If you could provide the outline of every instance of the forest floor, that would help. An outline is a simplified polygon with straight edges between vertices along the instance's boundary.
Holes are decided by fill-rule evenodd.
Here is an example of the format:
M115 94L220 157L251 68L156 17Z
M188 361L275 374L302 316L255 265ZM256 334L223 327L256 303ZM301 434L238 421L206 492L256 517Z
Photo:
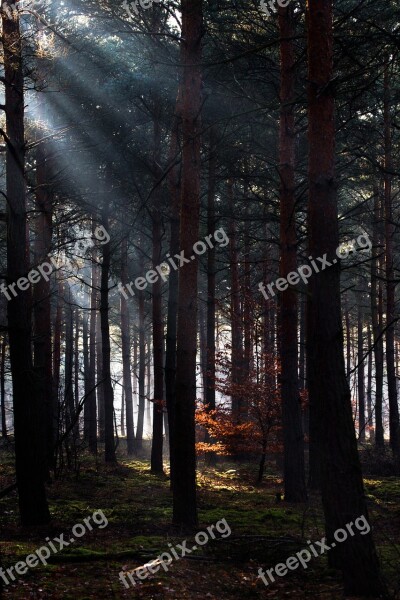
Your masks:
M9 568L46 543L46 537L53 539L63 533L67 540L73 526L101 509L109 522L102 530L96 527L70 546L52 556L47 567L37 566L3 589L4 599L48 599L81 600L98 598L171 600L198 599L210 600L306 598L335 599L343 598L340 575L328 567L326 556L314 557L306 569L299 568L266 587L257 577L259 568L269 569L307 546L307 540L319 541L324 536L321 504L316 496L305 506L290 505L279 501L283 483L270 463L262 486L254 484L257 469L255 465L220 462L215 469L208 469L200 462L198 482L199 531L206 531L209 526L225 518L232 532L229 537L211 540L188 557L173 561L166 573L163 569L127 590L118 578L120 570L138 568L166 551L187 539L189 549L193 544L193 537L177 534L171 526L172 502L168 479L151 475L147 460L130 460L120 455L118 467L109 468L89 457L82 458L79 476L64 476L48 486L52 523L48 527L24 529L19 526L16 492L0 500L1 560L3 568ZM400 540L400 479L392 476L365 480L375 538L385 575L391 587L400 599L399 546L394 543ZM4 456L0 468L0 491L13 481L12 455Z

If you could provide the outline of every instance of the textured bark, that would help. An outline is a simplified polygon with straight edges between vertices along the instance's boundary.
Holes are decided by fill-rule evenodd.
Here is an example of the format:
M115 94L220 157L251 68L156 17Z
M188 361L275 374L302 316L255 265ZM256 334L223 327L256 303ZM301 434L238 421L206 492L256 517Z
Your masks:
M109 281L111 254L110 241L102 246L103 256L101 267L100 309L101 334L102 346L102 369L104 400L104 425L105 447L105 462L114 463L116 460L114 434L114 399L111 378L111 355L110 338L109 315ZM103 212L102 224L105 230L108 231L108 221L107 208Z
M230 214L230 219L229 236L231 288L230 303L231 343L231 358L232 384L241 384L243 379L244 354L243 353L243 331L241 307L241 292L239 280L239 260L237 246L237 240L235 220L234 197L233 181L229 180L227 184L227 191ZM243 400L240 395L232 394L232 411L233 417L237 423L241 422L243 410Z
M138 387L139 394L138 415L136 438L136 445L139 450L142 448L143 442L144 410L145 412L145 378L146 356L145 331L145 312L144 295L143 291L138 291L138 303L139 321L138 325L139 331L139 364ZM141 255L139 262L140 273L144 271L144 265L143 256Z
M326 254L329 262L337 261L331 267L313 275L310 281L311 309L309 313L311 321L309 345L311 350L312 376L314 384L310 398L310 406L316 409L319 419L322 461L321 483L327 542L332 542L334 532L363 515L368 519L368 514L351 408L350 392L345 371L340 299L340 265L335 256L339 241L337 203L334 167L335 141L333 88L330 84L333 74L333 46L332 1L321 3L307 3L308 44L309 176L309 251L314 258ZM371 597L388 596L381 574L372 535L368 533L362 536L356 535L337 545L329 553L330 563L340 567L343 573L345 594Z
M99 314L96 323L96 372L98 385L96 389L97 393L97 404L98 426L98 440L101 444L105 442L105 392L104 387L103 364L103 347L101 325L101 314ZM100 294L98 294L100 302Z
M391 100L389 74L389 57L386 56L384 74L384 135L385 157L384 163L385 173L384 179L385 209L385 246L386 250L385 259L386 289L386 356L389 410L390 445L394 456L400 462L400 427L395 366L395 339L394 334L395 330L396 314L395 298L396 280L394 269L393 242L395 231L392 196L392 179L391 172L393 168L392 163L391 116L390 104Z
M45 426L45 437L47 460L47 468L54 467L54 429L53 425L54 417L53 411L54 405L53 396L51 326L51 296L50 281L42 277L33 287L34 317L34 367L37 378L40 397L42 398L41 408ZM40 264L45 261L51 249L52 235L52 199L48 187L49 168L45 146L42 142L37 148L36 165L36 209L38 213L35 224L36 234L34 253L35 259L35 264Z
M207 318L206 327L207 331L206 335L207 357L206 374L205 401L210 411L215 409L215 374L216 342L215 338L216 332L216 274L215 247L208 248L207 261ZM208 166L207 218L207 235L213 235L216 229L215 202L216 172L216 161L217 159L215 147L216 140L215 132L212 128L210 135L210 154ZM211 459L212 463L215 459L215 454Z
M92 269L91 282L90 317L89 340L89 368L88 385L90 394L86 401L88 408L88 435L89 449L92 454L97 454L97 424L96 387L96 348L98 348L96 343L97 313L98 281L98 270L96 265L93 261Z
M176 525L190 529L197 526L195 428L197 324L197 280L198 262L196 258L182 268L179 273L177 347L175 413L175 438L173 444L175 471L173 483L173 520ZM200 129L201 93L202 81L200 65L201 59L201 43L203 31L202 0L181 0L182 20L181 58L183 66L183 84L182 132L183 138L180 240L181 250L187 258L192 256L194 244L198 241L199 229L200 183L201 158Z
M152 338L153 358L154 387L153 410L153 430L151 454L151 472L156 473L163 473L163 411L164 389L164 368L163 364L164 352L164 330L162 304L162 279L159 277L152 285L152 328L153 334ZM151 214L152 222L152 264L154 269L161 263L162 243L162 222L160 206L161 202L161 188L157 183L162 175L160 150L161 146L161 127L159 121L159 114L154 119L154 138L153 167L156 189L153 193Z
M367 411L368 415L367 426L369 433L369 441L372 442L374 441L374 424L372 404L372 381L373 363L372 340L372 335L371 326L368 322L368 352L367 381L367 390L366 394L367 406Z
M5 334L1 340L1 353L0 376L0 389L1 411L1 417L2 437L7 437L7 422L6 418L5 395L5 371L6 349L6 339Z
M298 321L297 292L290 287L279 295L279 326L280 336L279 351L281 367L281 377L282 414L284 447L284 472L285 500L289 502L303 502L306 498L304 454L304 445L298 375L298 346L297 333ZM295 148L294 89L294 70L295 56L292 38L294 34L293 13L293 4L279 10L281 78L280 97L281 106L280 117L279 152L280 198L280 277L286 278L289 273L297 270L297 241L295 215L295 195L294 190Z
M121 311L121 327L122 349L123 377L123 382L125 395L126 417L127 449L128 456L132 456L134 452L134 428L133 405L132 379L130 357L131 344L130 327L130 314L127 299L120 293L121 303L120 309ZM128 282L128 249L127 238L123 239L121 251L122 252L121 275L121 282L124 287ZM121 416L124 412L124 407L122 404L122 411ZM122 416L121 417L121 430L122 428Z
M174 408L176 361L177 312L178 300L178 271L172 268L169 273L168 290L167 326L166 339L165 376L166 400L168 415L169 437L170 471L170 478L172 487L174 466L173 459L173 453L171 445L174 438ZM180 247L179 235L180 219L179 211L180 191L180 165L176 163L179 146L181 111L181 88L179 88L169 151L169 161L170 168L168 176L168 186L170 201L170 230L169 253L172 257L179 253Z
M53 408L54 418L53 425L55 442L57 446L59 438L60 412L60 376L61 354L61 335L62 327L63 305L63 289L62 285L59 281L57 284L57 299L56 312L54 322L53 360L53 399L54 403Z
M383 343L382 328L383 318L382 285L378 278L380 261L379 257L382 251L380 247L381 239L379 230L380 216L380 199L379 188L374 188L374 217L373 221L371 273L371 310L375 365L375 444L377 448L384 448L384 437L382 411L383 397Z
M44 440L45 433L40 418L40 399L34 374L31 350L31 293L29 289L25 291L20 290L8 303L8 326L13 393L16 469L20 514L23 525L37 525L47 523L50 519L44 484L46 458ZM7 284L13 283L21 277L26 276L29 269L29 251L27 243L27 225L25 183L24 97L24 87L21 38L18 12L13 10L10 0L5 0L2 4L2 31L6 116L6 183L7 205Z
M364 351L363 324L363 312L361 304L362 299L360 297L360 302L358 310L358 384L358 404L359 440L361 442L365 442L366 435L365 432L366 427L365 412L365 374Z

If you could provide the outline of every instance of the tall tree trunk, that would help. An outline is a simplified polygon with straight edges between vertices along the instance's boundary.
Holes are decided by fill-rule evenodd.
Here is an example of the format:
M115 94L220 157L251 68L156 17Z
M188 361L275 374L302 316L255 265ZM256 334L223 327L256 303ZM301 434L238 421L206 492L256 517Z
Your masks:
M21 521L25 525L37 525L47 523L50 519L44 483L44 466L46 462L43 424L40 420L40 402L33 367L31 349L31 293L29 289L16 292L8 302L8 326L13 394L16 466L16 473ZM6 177L7 199L7 283L12 284L22 277L26 275L29 269L29 250L27 244L27 225L25 183L24 95L24 86L21 37L19 23L19 15L9 0L4 0L1 8L6 117Z
M130 316L128 302L122 293L120 294L121 300L121 326L122 348L123 376L123 383L125 395L126 415L127 449L128 456L132 456L134 452L134 428L133 405L132 380L130 357L131 342L130 331ZM128 282L128 247L127 238L125 237L122 243L121 283L124 287Z
M34 317L34 367L38 382L39 394L42 399L43 417L45 425L45 438L47 458L47 467L51 469L54 465L54 430L52 364L51 321L51 297L50 280L43 277L33 287ZM36 234L34 255L36 264L41 264L46 258L51 249L52 233L52 199L48 190L49 166L44 143L40 143L37 148L36 175L36 206L38 213L35 224Z
M380 196L379 187L374 188L374 214L372 230L373 231L372 240L371 279L371 304L372 326L374 347L375 367L375 444L377 448L384 448L383 414L382 414L383 398L383 359L382 310L383 306L382 297L382 285L378 278L380 262L380 255L382 251L380 247L381 242L381 238L379 230L380 218Z
M386 354L389 412L390 445L394 456L400 466L400 427L395 366L395 354L394 350L395 342L394 336L396 319L395 310L395 298L396 280L394 270L393 241L395 230L393 215L392 190L392 153L390 96L389 67L389 57L386 55L384 73L384 136L385 156L384 165L385 171L384 182L385 204L385 243L386 253L385 257L386 293L387 304L386 309Z
M153 429L151 453L151 472L159 474L163 473L163 411L164 389L164 369L163 365L164 351L164 330L162 304L162 281L159 275L157 279L152 285L152 298L153 362L154 384L153 413ZM152 223L152 263L154 271L161 262L162 244L162 224L160 207L162 198L160 192L160 186L159 182L162 175L160 164L161 160L160 150L161 146L161 129L158 114L154 120L154 138L153 167L156 189L153 193L153 205L151 213Z
M371 326L368 322L368 355L367 378L367 394L366 392L368 419L367 423L369 434L369 440L371 443L374 439L374 425L372 405L372 382L373 362L372 339L372 335Z
M63 304L63 288L62 283L57 280L57 299L56 312L54 322L53 360L53 412L54 416L53 423L54 438L57 447L59 438L60 416L60 377L61 355L61 342L62 326Z
M207 354L206 369L205 400L208 411L215 410L215 382L216 370L215 364L216 358L216 301L215 297L216 291L216 272L215 249L214 245L208 249L207 260L207 302L206 343ZM215 200L216 176L216 165L217 157L215 145L216 141L215 129L213 127L210 132L210 142L208 170L207 215L207 235L213 235L216 229ZM209 465L215 464L217 459L215 452L208 453L207 460ZM208 432L206 434L206 441L210 440Z
M177 314L178 298L178 271L171 268L168 280L168 301L166 342L165 375L166 401L168 415L169 437L170 471L171 488L174 480L173 472L174 468L172 444L174 439L174 417L176 357ZM179 213L180 189L180 165L176 164L179 146L180 126L181 122L182 94L180 86L178 92L175 115L171 135L169 154L169 161L170 168L168 176L168 185L170 200L170 230L169 253L172 257L179 253L180 248L179 233L180 218Z
M145 379L146 357L145 330L145 301L143 291L138 291L138 308L139 316L138 320L139 338L139 366L138 387L139 395L138 416L136 438L136 443L138 450L142 450L143 442L144 412L145 410ZM140 255L139 264L140 272L144 272L144 267L143 254Z
M89 367L88 386L90 394L86 401L88 408L88 435L89 451L94 454L97 454L97 424L96 387L96 348L100 347L96 344L96 334L98 317L97 316L97 304L99 279L97 266L94 261L92 265L91 283L90 312L89 345Z
M86 398L84 405L83 428L83 436L86 443L89 439L89 410L88 397L90 392L89 381L89 312L85 312L83 316L82 327L83 360L84 378L84 394Z
M241 305L240 301L241 297L241 293L239 279L239 260L238 256L235 218L234 195L233 181L231 178L227 184L227 190L230 215L230 220L229 235L231 287L230 308L231 336L231 360L232 382L235 386L242 383L244 359L243 350L243 334ZM243 403L243 398L235 392L232 396L232 414L235 422L240 423L242 419Z
M5 395L5 372L6 350L6 335L4 334L1 340L1 349L0 380L0 388L1 410L1 419L2 433L2 437L7 438L7 422L6 418Z
M195 425L197 327L197 282L198 262L196 258L181 268L179 275L177 347L175 410L175 438L173 444L175 471L173 486L173 520L176 525L190 529L197 527L196 479ZM182 117L183 127L182 176L180 238L181 250L186 258L191 258L194 244L198 241L199 227L201 153L200 132L201 93L202 81L200 65L201 59L201 43L203 32L202 0L181 0L182 20L181 60L183 67L183 100Z
M97 404L98 426L98 439L100 443L105 443L105 393L104 386L103 363L103 346L101 326L101 315L100 313L96 321L96 361L97 383L99 384L96 389L97 395ZM99 295L100 302L101 304L100 294Z
M360 442L364 443L366 438L365 431L366 427L365 412L365 373L364 354L363 321L362 298L361 296L358 311L358 383L358 408L359 436L358 438Z
M339 239L336 186L334 168L335 140L333 88L331 82L333 75L333 45L332 0L323 3L309 2L307 6L308 41L309 179L309 251L314 258L324 256L333 265L315 275L310 279L311 310L309 314L312 320L310 344L314 386L310 401L320 419L322 463L324 467L321 471L322 496L328 545L333 542L333 533L363 515L368 520L368 513L352 415L350 392L346 376L343 351L343 337L340 300L340 265L336 256ZM372 534L351 536L330 550L329 557L331 564L339 565L343 573L345 594L372 597L387 596L387 591L381 575Z
M114 400L112 383L111 378L111 353L110 338L109 315L109 281L111 254L111 245L109 240L108 243L102 245L103 254L101 268L100 309L101 332L103 361L102 362L102 368L104 399L104 422L105 444L105 462L115 463L116 461L114 434ZM102 224L105 230L108 231L108 207L103 209L102 220Z
M297 306L297 292L289 287L279 295L279 323L280 337L279 350L281 366L281 384L284 449L284 472L285 500L289 502L302 502L306 500L304 453L304 444L298 374L298 350L297 329L298 325ZM289 273L297 269L297 246L295 198L294 190L295 148L294 89L294 71L295 57L293 41L294 32L293 13L294 9L292 4L279 10L281 77L280 99L281 105L280 117L279 172L281 184L280 189L280 276L286 279Z

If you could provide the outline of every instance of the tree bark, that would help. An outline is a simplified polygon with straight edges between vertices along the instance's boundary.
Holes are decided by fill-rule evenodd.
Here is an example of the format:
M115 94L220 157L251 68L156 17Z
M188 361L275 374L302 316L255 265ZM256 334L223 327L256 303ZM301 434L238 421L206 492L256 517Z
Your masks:
M8 301L8 326L13 394L16 466L16 473L21 521L23 525L39 525L49 522L50 518L44 483L46 457L44 441L44 425L40 420L40 401L33 366L31 350L31 293L29 289L25 291L20 290ZM6 116L6 168L7 210L7 283L11 284L27 274L29 267L29 249L27 243L27 226L25 176L24 101L24 87L22 45L19 23L19 15L9 0L2 2L2 31Z
M281 368L282 415L284 446L284 472L285 500L289 502L302 502L306 500L304 453L304 437L302 429L302 422L298 374L298 342L297 337L298 319L297 292L289 287L279 295L279 322L280 338L279 349ZM295 56L292 38L294 34L293 13L293 4L279 10L280 52L281 65L279 158L280 192L280 276L286 279L288 274L297 269L297 240L295 216L296 215L294 186L295 156L294 82L294 72Z
M373 223L371 273L371 305L372 327L374 347L375 369L375 446L379 449L384 448L384 437L382 411L383 401L383 346L382 325L383 319L382 285L378 278L380 261L381 248L380 250L381 238L379 230L380 216L380 198L379 187L374 188L374 216Z
M123 383L125 395L126 417L127 449L128 456L134 455L134 428L133 405L132 379L130 357L131 342L130 329L130 316L128 302L124 296L120 293L121 327L122 349L123 377ZM124 287L128 282L128 247L127 238L125 237L122 243L121 283ZM122 415L123 413L123 405L122 407Z
M197 280L198 262L196 258L181 268L179 275L177 347L175 409L175 438L173 444L175 471L173 485L173 522L183 528L191 529L197 526L195 427L196 377L197 325ZM181 0L182 26L181 56L183 68L183 100L182 117L183 127L182 176L180 238L181 250L186 258L191 258L194 244L198 241L199 227L201 154L200 131L200 122L202 77L199 64L201 60L201 43L203 31L202 0Z
M363 312L361 304L362 299L361 297L358 309L358 383L358 412L359 434L358 438L360 442L364 443L366 438L365 428L366 430L365 409L365 373L364 354L363 321Z
M400 427L395 366L395 330L396 316L395 295L396 283L394 269L393 242L395 231L392 197L392 153L390 96L389 67L389 59L388 55L385 59L384 76L384 136L385 158L384 163L385 173L384 177L385 211L385 245L386 249L385 262L386 286L386 354L389 412L390 447L396 460L400 465Z
M313 258L326 256L332 266L314 275L310 280L311 307L310 316L312 320L310 344L314 386L310 398L311 406L316 406L320 420L322 464L321 484L327 541L332 543L334 532L361 516L368 518L368 513L352 415L350 392L346 376L343 351L343 337L340 300L340 266L336 254L339 241L337 202L334 166L335 144L334 109L333 88L330 83L333 76L333 49L332 0L321 3L311 2L307 4L308 45L309 175L309 251ZM329 558L331 564L339 565L343 572L345 594L371 597L388 596L381 574L372 535L368 533L362 536L356 535L330 549Z
M109 316L109 280L111 253L111 248L110 241L102 246L103 256L101 267L100 313L102 350L102 370L104 401L104 424L105 446L105 462L112 463L116 463L115 445L114 436L114 404L113 389L111 379L111 354L110 339ZM105 230L108 231L108 218L107 209L103 209L102 223Z

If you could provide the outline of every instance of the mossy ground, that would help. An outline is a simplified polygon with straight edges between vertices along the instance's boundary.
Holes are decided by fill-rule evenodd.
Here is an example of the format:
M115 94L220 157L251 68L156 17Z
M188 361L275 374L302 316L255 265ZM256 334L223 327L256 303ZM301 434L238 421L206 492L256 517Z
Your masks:
M312 497L307 505L297 506L279 502L283 482L270 464L263 486L254 486L255 466L222 462L215 469L199 468L199 531L225 518L233 534L224 540L212 541L185 560L174 561L167 572L161 570L133 588L125 589L117 577L123 567L133 569L169 550L168 544L176 545L191 537L177 533L171 526L172 513L169 480L151 475L147 460L128 460L121 454L118 467L107 467L87 456L83 457L79 477L66 476L47 486L53 523L48 527L25 530L19 526L16 492L0 500L1 552L3 566L7 568L45 544L45 537L52 539L64 533L66 538L72 527L101 508L110 523L103 529L95 529L53 557L47 567L36 567L3 590L4 599L51 599L80 600L102 598L194 599L225 600L303 598L339 599L343 597L339 574L329 569L325 556L313 559L307 570L298 569L267 587L257 578L258 567L268 569L306 546L306 540L320 540L323 535L322 511L318 497ZM400 481L393 477L365 480L376 541L386 575L393 590L400 587L399 574L400 550L398 545L400 528ZM12 482L12 456L4 457L0 468L0 489Z

